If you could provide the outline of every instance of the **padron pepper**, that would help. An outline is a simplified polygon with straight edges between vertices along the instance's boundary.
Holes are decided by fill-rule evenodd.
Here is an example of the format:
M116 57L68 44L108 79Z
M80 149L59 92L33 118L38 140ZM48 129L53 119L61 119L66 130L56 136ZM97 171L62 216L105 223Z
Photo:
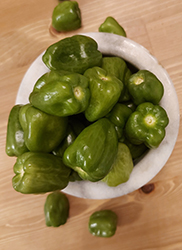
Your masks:
M19 112L19 120L24 132L24 137L25 143L27 147L30 151L39 152L50 152L59 145L66 135L68 121L68 117L61 117L50 115L34 107L30 104L25 104L27 105L22 106Z
M105 209L107 210L102 210L94 212L91 216L90 216L88 225L89 231L92 235L100 237L110 237L114 235L116 231L117 227L117 221L118 219L116 213L111 210Z
M122 135L123 137L124 129L125 125L128 119L132 112L132 110L128 107L126 105L119 103L117 103L113 108L110 113L106 116L115 126L116 131L118 136L118 139L121 139Z
M81 27L81 12L78 3L75 1L64 1L60 3L54 8L52 15L52 25L54 29L60 32L63 31L70 31L75 30Z
M102 180L103 182L107 183L108 186L115 187L124 182L128 181L128 180L133 169L133 162L131 154L129 149L127 145L119 142L118 145L118 150L116 158L112 165L112 167L110 171Z
M57 116L68 116L82 112L86 109L89 104L90 92L88 84L88 79L84 76L80 74L76 73L67 74L61 75L55 71L48 73L43 76L39 79L35 85L33 90L30 95L29 98L30 103L35 107L49 114Z
M28 151L28 150L25 144L24 137L24 132L20 124L19 119L19 112L22 106L23 105L16 105L12 107L12 108L9 115L7 128L6 143L6 154L9 156L18 156Z
M100 25L99 30L99 32L103 32L116 34L122 36L126 37L126 33L124 29L113 17L110 16L106 18L104 22Z
M44 206L44 212L46 225L49 227L51 226L54 227L58 227L65 224L67 221L69 214L69 201L66 195L63 193L59 191L54 191L47 196Z
M63 156L63 160L64 164L76 171L80 176L83 180L89 180L93 182L98 181L104 178L108 173L116 156L117 152L117 144L118 144L116 132L112 123L106 118L103 118L98 120L84 129L78 136L75 140L65 151Z
M85 71L84 76L88 77L89 81L90 95L90 100L89 105L85 111L85 116L88 121L92 122L98 120L98 119L103 117L109 113L116 103L117 103L123 89L123 83L116 77L112 75L110 75L103 69L99 67L94 67Z
M134 74L132 74L128 80L127 85L128 90L132 98L133 102L137 105L138 105L144 102L150 102L154 104L159 104L159 103L162 98L164 92L164 88L162 84L158 78L151 72L147 70L140 70Z
M16 162L14 165L14 171L15 175L12 180L13 188L17 191L26 194L33 194L44 193L63 189L67 186L69 181L69 177L71 170L64 165L61 158L48 153L26 152L18 157Z
M144 143L148 148L157 148L164 138L165 136L165 127L169 124L169 120L168 116L166 112L161 106L157 105L153 105L152 103L147 102L139 105L133 113L132 113L127 121L125 128L126 137L128 138L131 143L136 144L140 144Z
M64 70L82 74L89 68L96 66L101 66L102 60L102 54L98 49L98 45L95 40L87 36L81 35L73 35L75 36L65 38L55 43L48 47L42 58L43 61L47 67L51 70Z

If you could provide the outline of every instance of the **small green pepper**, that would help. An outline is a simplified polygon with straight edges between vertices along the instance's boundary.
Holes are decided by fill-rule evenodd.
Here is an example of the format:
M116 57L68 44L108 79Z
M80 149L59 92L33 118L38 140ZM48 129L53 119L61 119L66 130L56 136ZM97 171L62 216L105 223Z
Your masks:
M159 104L164 92L164 88L162 84L158 78L151 72L147 70L139 70L138 72L130 76L127 83L127 87L130 94L134 103L137 105L138 105L144 102L150 102L154 104Z
M88 77L89 81L90 93L91 94L90 101L89 105L85 111L85 117L91 122L98 120L98 119L103 117L108 114L117 102L120 96L123 89L123 83L116 77L112 75L110 75L103 69L99 67L94 67L85 71L84 76Z
M50 152L54 149L59 145L66 135L68 121L68 117L61 117L50 115L34 107L30 104L25 104L27 105L22 106L19 112L19 120L24 132L24 137L25 143L27 147L30 151L39 152Z
M106 183L107 183L108 186L112 186L113 187L118 186L118 185L127 181L129 181L128 180L133 169L133 162L131 154L129 149L127 145L123 143L118 143L118 150L116 158L112 165L112 167L109 173L105 177L105 178L101 180Z
M133 113L132 113L127 121L125 128L126 137L128 138L131 143L136 144L140 144L145 143L145 145L149 148L157 148L162 141L165 136L165 127L168 125L169 121L166 111L160 106L158 105L154 105L151 103L147 102L139 105Z
M64 164L76 171L80 176L83 180L89 180L93 182L98 181L104 178L110 170L112 164L114 160L117 153L117 143L118 145L117 136L113 124L106 118L102 118L85 128L78 136L75 140L65 151L63 156L63 160Z
M42 58L43 61L47 67L51 70L64 70L82 74L89 68L96 66L101 66L102 60L102 54L98 49L98 45L95 40L89 37L82 35L73 35L75 36L65 38L55 43L48 47Z
M113 108L110 113L106 116L115 126L116 131L118 135L118 139L120 139L123 135L125 125L128 119L132 112L132 110L130 108L123 104L119 103L117 103Z
M74 73L63 75L59 75L59 73L53 72L52 73L48 73L39 79L29 97L30 103L35 107L49 114L57 116L68 116L82 112L86 109L89 104L90 92L88 84L88 79L84 76L80 74Z
M125 142L123 143L127 145L129 149L133 160L135 160L141 157L146 152L148 148L144 143L137 145L133 144L126 138L125 137L123 142Z
M49 227L51 226L56 227L58 227L65 224L67 221L69 214L69 201L66 195L65 194L58 191L56 191L54 192L49 194L46 199L44 206L44 212L46 225Z
M100 237L110 237L114 235L116 231L117 227L117 217L116 213L110 210L101 210L95 212L90 216L88 225L89 231L92 235Z
M56 30L60 32L63 31L70 31L75 30L81 27L81 12L78 3L75 1L66 1L59 3L54 9L52 15L52 25L55 29Z
M24 133L19 121L19 112L22 106L23 105L15 105L11 110L9 115L7 128L6 145L6 154L9 156L18 156L28 151L28 150L25 144L24 137Z
M100 25L99 30L99 32L103 32L116 34L122 36L126 37L126 33L124 29L113 17L110 16L106 18L104 22Z
M61 158L48 153L26 152L17 158L17 160L14 166L14 171L15 175L12 180L13 188L17 191L26 194L33 194L44 193L63 189L68 185L71 169L70 169L64 165Z

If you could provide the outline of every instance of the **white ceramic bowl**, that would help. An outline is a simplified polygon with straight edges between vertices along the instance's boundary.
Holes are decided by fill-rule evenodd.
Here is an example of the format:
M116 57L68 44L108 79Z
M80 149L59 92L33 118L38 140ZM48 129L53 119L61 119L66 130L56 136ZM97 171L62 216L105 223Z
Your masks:
M129 39L124 37L107 33L98 33L87 33L81 34L92 37L98 44L98 49L104 54L122 57L125 60L129 62L139 69L146 69L154 73L164 85L164 95L160 104L166 110L169 117L169 124L166 129L166 136L158 148L150 150L142 160L137 164L135 166L128 181L116 187L109 187L104 183L102 181L94 183L88 181L72 182L63 190L66 193L77 197L93 199L105 199L117 197L127 194L138 189L150 181L163 167L172 153L177 138L179 127L179 108L177 96L173 84L166 71L150 53L144 47ZM19 88L16 100L16 104L27 104L29 95L32 90L35 83L40 76L49 71L42 61L42 53L32 64L26 73Z

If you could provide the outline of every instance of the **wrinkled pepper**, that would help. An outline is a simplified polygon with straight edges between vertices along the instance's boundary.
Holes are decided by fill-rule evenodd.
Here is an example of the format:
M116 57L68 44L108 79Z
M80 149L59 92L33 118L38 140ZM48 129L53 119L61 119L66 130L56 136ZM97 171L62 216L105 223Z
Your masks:
M15 105L11 110L9 115L7 128L6 143L6 154L9 156L18 156L28 151L28 150L25 144L24 137L24 132L20 124L19 119L19 112L22 106L23 105Z
M51 70L64 70L82 74L89 68L96 66L101 66L102 60L102 53L98 50L98 46L95 40L89 37L82 35L73 35L75 36L65 38L55 43L48 47L42 58L43 61L47 67Z
M27 105L22 106L19 112L19 120L24 132L24 137L25 143L27 147L30 151L39 152L50 152L59 145L66 135L68 121L68 117L61 117L50 115L34 107L30 104L25 104Z
M132 112L132 110L130 108L123 104L119 103L117 103L113 108L110 113L106 116L115 126L116 131L118 136L118 139L121 139L122 135L123 137L124 129L125 125L127 120L131 114Z
M124 29L113 17L110 16L106 18L104 22L100 25L99 30L99 32L103 32L116 34L122 36L126 37L126 33Z
M169 124L169 120L168 116L166 112L161 106L157 105L153 105L152 103L147 102L139 105L133 113L132 113L127 121L125 128L125 133L130 142L134 144L140 144L144 143L148 148L157 148L164 138L165 136L165 127Z
M15 175L12 180L12 184L14 189L19 192L26 194L33 194L44 193L63 189L67 186L69 181L69 177L71 170L64 165L61 158L48 153L26 152L18 157L14 166L14 171Z
M50 193L47 197L44 206L44 208L45 222L48 227L52 226L53 227L58 227L65 224L67 221L69 214L69 201L66 195L63 193L59 191L57 191Z
M108 173L116 156L117 152L117 147L118 141L114 126L107 118L102 118L87 127L79 134L75 140L65 151L63 157L63 161L65 165L71 168L77 172L83 180L89 180L93 182L98 181L104 178Z
M85 111L85 117L86 117L88 121L92 122L98 120L98 119L103 117L108 114L117 102L120 96L123 89L123 84L119 79L112 75L107 74L107 72L103 69L99 67L94 67L85 71L84 76L86 76L89 80L90 96L90 100L89 105Z
M118 150L116 158L112 165L112 167L110 171L104 178L102 181L106 183L109 186L115 187L122 183L127 182L133 169L133 162L131 154L129 149L128 146L123 143L118 142Z
M62 117L80 113L84 111L87 107L89 103L90 93L88 83L88 79L84 76L80 74L75 73L63 75L59 75L59 73L52 72L52 74L48 73L39 79L29 97L30 103L35 107L49 114Z
M136 73L131 75L129 79L128 78L127 87L129 92L132 98L133 102L137 105L138 105L145 102L150 102L154 104L159 104L164 92L164 88L162 84L158 78L151 72L147 70L140 70Z
M117 221L118 219L116 213L111 210L102 210L94 212L91 216L90 216L88 225L89 231L92 235L100 237L110 237L114 235L116 231L117 227Z
M60 32L63 31L70 31L78 29L81 27L81 12L78 3L75 1L64 1L60 3L54 8L52 15L52 25L55 29L56 30Z

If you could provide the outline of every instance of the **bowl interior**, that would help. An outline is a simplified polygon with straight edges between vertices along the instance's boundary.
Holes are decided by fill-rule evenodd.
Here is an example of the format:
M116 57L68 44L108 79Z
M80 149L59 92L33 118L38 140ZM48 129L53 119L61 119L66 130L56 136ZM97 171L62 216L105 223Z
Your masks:
M164 95L160 104L167 112L169 119L169 123L166 129L166 135L160 146L156 149L149 150L147 154L136 164L132 172L128 181L116 187L109 187L104 183L102 181L94 183L87 181L70 182L68 186L62 191L66 193L77 197L93 199L105 199L118 197L129 193L140 188L152 179L163 167L172 153L177 138L179 127L179 108L177 96L172 81L164 68L158 63L157 59L152 56L146 48L127 38L112 34L95 32L92 33L81 33L84 35L92 37L98 44L98 48L103 54L121 57L138 69L146 69L154 73L164 85ZM25 104L29 102L28 98L30 93L33 89L34 84L40 76L49 71L42 61L43 52L32 64L26 73L20 85L17 95L16 104Z

